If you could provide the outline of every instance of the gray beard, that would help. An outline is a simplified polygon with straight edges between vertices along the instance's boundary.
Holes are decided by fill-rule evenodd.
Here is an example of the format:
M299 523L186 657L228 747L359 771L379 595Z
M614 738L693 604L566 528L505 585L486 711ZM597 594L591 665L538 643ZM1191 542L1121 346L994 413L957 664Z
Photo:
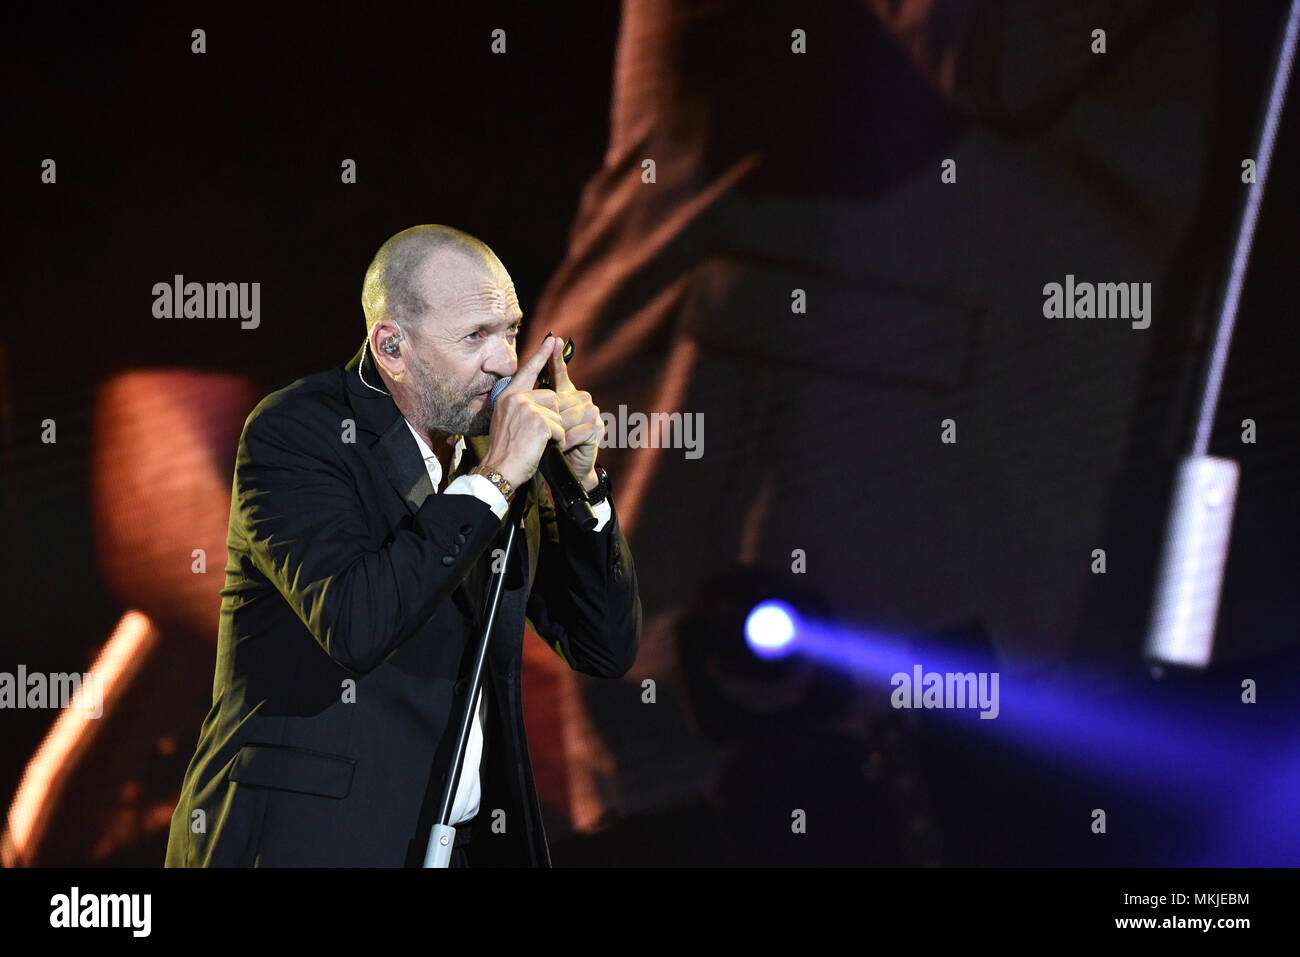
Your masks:
M407 359L419 377L418 384L419 402L415 418L428 433L442 433L451 435L480 436L489 434L492 416L491 404L477 412L470 406L479 390L475 390L467 394L457 393L443 386L427 367L418 360Z

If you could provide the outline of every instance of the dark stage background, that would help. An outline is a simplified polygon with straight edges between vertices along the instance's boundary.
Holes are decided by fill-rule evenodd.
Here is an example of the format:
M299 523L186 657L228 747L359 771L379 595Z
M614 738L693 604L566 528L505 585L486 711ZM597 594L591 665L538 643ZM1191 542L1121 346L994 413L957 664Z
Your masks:
M39 799L8 820L4 864L161 865L172 807L210 698L231 469L243 417L266 392L350 359L362 342L361 277L380 243L408 225L445 222L484 239L511 272L526 317L520 356L551 331L576 338L572 378L606 411L679 411L704 417L703 453L628 447L605 455L641 582L647 629L638 666L619 682L577 677L530 635L525 690L530 743L555 864L1276 864L1296 861L1297 539L1296 104L1283 122L1211 452L1239 461L1243 480L1212 668L1152 672L1139 655L1164 514L1227 254L1283 4L625 2L175 10L12 13L4 53L7 310L0 339L0 527L5 595L0 672L85 672L115 633L129 650L101 719L53 765ZM828 663L754 664L738 644L746 610L772 596L850 628L932 642L1003 673L1003 722L891 709L888 676L844 673ZM1043 285L1078 280L1152 283L1151 322L1043 318ZM261 320L154 318L151 288L173 278L261 283ZM9 707L0 712L0 795L17 795L59 712ZM1017 736L1015 721L1097 735ZM1092 574L1092 549L1107 549L1107 574ZM1259 683L1258 704L1241 703L1243 679ZM941 444L941 420L956 420L957 444ZM791 809L807 811L808 833L791 832ZM1111 830L1093 830L1093 809L1107 808ZM806 291L807 313L791 312L791 290ZM190 52L193 29L206 30L206 53ZM807 53L791 52L793 29L806 30ZM1106 29L1106 53L1091 52L1093 29Z

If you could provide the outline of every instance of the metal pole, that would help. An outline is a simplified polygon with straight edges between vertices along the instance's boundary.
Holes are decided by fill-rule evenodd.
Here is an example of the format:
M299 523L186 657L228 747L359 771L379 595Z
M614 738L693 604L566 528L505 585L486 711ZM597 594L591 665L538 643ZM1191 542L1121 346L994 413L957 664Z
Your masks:
M449 819L464 760L464 755L482 682L485 662L513 546L517 525L515 506L526 496L519 494L508 510L509 528L501 568L495 575L486 622L477 647L469 691L461 718L449 774L443 789L437 822L433 825L423 864L425 868L448 867L455 839L455 828L449 823Z
M1255 153L1256 179L1245 195L1229 276L1221 298L1214 340L1203 380L1193 451L1180 462L1166 528L1166 533L1144 650L1148 658L1177 665L1205 667L1211 658L1220 596L1227 558L1239 477L1238 462L1208 455L1208 447L1249 260L1279 124L1284 109L1300 23L1300 0L1292 0L1277 50L1268 98L1265 104Z

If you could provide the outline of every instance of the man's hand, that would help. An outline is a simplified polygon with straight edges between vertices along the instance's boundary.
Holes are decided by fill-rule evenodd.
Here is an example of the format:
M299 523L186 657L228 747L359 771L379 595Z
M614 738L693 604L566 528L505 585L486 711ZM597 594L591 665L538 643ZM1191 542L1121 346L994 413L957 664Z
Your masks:
M548 337L536 353L522 366L518 368L509 385L497 397L489 433L489 446L482 464L486 468L498 471L516 489L532 477L548 442L553 438L564 447L565 431L558 407L557 393L551 390L532 388L545 363L562 348L562 342L554 337Z
M551 357L551 376L564 431L564 438L560 445L566 459L574 474L588 492L599 483L594 467L599 448L605 434L605 427L598 408L589 393L577 390L569 378L562 345Z

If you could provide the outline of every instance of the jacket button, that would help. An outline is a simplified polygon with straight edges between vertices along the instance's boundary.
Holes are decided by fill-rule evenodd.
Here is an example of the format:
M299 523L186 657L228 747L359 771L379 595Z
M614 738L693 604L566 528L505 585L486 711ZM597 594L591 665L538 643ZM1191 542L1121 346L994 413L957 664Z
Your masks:
M457 543L462 545L466 543L467 540L465 535L463 533L457 535L456 538Z
M455 563L455 557L452 555L445 555L442 559L442 564L445 566L449 566Z
M467 524L460 527L460 532L466 534L472 531L472 526Z
M453 687L454 694L458 696L464 695L467 690L468 683L464 678L456 682Z

